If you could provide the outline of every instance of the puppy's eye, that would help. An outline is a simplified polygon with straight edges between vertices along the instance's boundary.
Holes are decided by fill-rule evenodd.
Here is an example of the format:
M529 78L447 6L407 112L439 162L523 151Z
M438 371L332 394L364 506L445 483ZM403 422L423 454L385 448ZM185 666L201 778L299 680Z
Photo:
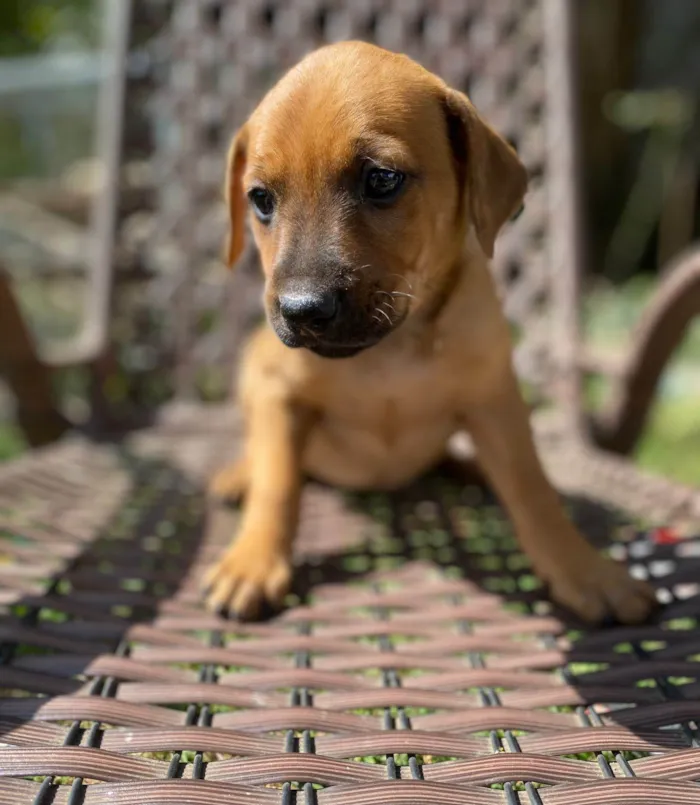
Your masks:
M248 196L254 212L257 218L263 223L268 223L271 219L274 212L275 202L273 195L267 190L263 188L254 188L249 191Z
M394 200L397 196L402 187L406 175L396 170L373 167L366 171L364 180L363 197L371 201L388 203Z

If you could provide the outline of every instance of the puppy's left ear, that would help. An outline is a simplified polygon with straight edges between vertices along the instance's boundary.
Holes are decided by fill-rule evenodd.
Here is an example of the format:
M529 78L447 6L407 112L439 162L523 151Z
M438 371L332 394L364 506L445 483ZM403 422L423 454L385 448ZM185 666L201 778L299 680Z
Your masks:
M501 228L522 206L528 180L527 171L511 146L484 121L464 94L448 88L445 94L444 104L448 135L453 154L463 210L469 211L481 248L489 258L493 257L495 241Z
M232 268L242 253L245 241L245 219L247 207L243 184L243 175L246 164L246 156L248 140L247 127L243 126L236 134L231 144L228 155L226 177L225 196L229 214L229 231L225 255L225 261L228 267Z

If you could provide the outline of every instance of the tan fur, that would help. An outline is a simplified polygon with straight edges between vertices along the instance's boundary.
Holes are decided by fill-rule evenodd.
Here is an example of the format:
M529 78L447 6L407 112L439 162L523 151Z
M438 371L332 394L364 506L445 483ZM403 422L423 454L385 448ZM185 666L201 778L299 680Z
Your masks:
M510 334L487 266L499 228L521 206L527 174L511 148L480 119L468 99L405 57L361 43L345 43L318 50L285 76L261 103L232 144L227 185L232 228L228 260L233 263L243 247L245 190L262 181L283 199L273 227L252 221L266 282L265 302L273 312L286 267L305 278L306 267L325 249L351 268L342 281L358 308L392 324L379 340L352 357L332 361L304 348L288 349L268 325L253 334L241 368L241 402L247 426L243 458L213 479L212 490L223 498L246 495L239 535L209 577L208 605L253 617L265 600L278 605L291 580L291 557L303 477L307 475L347 488L396 488L423 472L444 457L448 438L465 427L472 435L482 467L509 511L523 547L557 599L591 622L611 615L629 623L644 619L652 607L653 593L619 567L600 557L571 525L540 466L533 444L528 415L512 370ZM368 149L372 159L415 177L394 207L376 212L344 203L343 183L352 173L357 148Z

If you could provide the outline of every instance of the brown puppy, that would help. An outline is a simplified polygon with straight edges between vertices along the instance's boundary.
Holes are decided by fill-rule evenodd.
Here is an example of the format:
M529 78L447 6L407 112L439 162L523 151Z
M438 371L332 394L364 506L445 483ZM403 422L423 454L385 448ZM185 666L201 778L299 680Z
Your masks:
M246 209L250 208L265 279L265 302L269 323L252 338L242 364L241 399L246 425L244 457L214 478L213 491L222 497L246 496L238 537L209 576L208 605L253 617L265 599L276 605L290 585L292 548L304 475L349 488L394 488L409 481L445 456L448 437L464 427L472 434L480 464L511 514L520 542L557 600L592 622L612 615L625 622L642 621L654 604L651 590L599 555L572 526L545 477L533 447L528 414L512 370L510 332L497 299L488 264L499 228L522 206L527 174L512 149L480 119L467 98L409 59L364 43L348 42L317 50L288 73L269 93L237 135L231 147L227 190L231 221L228 261L233 265L242 250Z

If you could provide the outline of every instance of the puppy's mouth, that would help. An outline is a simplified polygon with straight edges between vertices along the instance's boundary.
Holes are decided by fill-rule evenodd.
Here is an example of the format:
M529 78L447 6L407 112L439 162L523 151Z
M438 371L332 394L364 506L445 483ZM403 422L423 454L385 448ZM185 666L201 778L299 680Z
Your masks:
M305 328L291 328L280 317L272 317L271 323L278 337L287 347L306 349L322 357L335 359L348 358L373 347L393 332L399 325L403 319L397 320L380 327L375 324L373 328L369 326L349 331L342 327L330 328L323 332L315 332L311 329Z
M273 323L276 334L287 347L306 349L321 357L335 359L350 358L374 346L392 331L390 330L383 334L374 334L370 337L361 340L343 341L329 340L311 333L296 333L283 326Z
M306 348L323 358L336 359L349 358L354 356L376 344L377 340L370 341L359 344L351 344L347 345L339 344L330 344L318 343L310 345Z

